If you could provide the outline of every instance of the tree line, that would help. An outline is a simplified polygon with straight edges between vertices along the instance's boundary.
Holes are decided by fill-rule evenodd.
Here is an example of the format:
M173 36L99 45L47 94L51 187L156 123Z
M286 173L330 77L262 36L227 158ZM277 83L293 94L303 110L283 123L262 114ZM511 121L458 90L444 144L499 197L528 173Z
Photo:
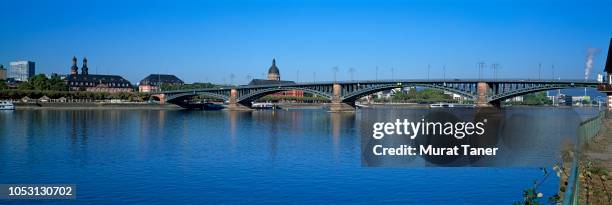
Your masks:
M437 90L433 89L425 89L421 90L413 89L409 89L407 93L401 92L395 92L393 96L389 99L379 98L375 95L373 100L377 102L386 102L390 101L399 102L427 103L436 102L455 102L458 100L453 99L451 95L446 94L442 91Z

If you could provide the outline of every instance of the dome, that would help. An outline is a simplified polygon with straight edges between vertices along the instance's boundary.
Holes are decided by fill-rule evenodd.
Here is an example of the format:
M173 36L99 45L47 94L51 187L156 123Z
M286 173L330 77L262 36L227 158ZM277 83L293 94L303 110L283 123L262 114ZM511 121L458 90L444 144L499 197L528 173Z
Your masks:
M279 70L276 65L275 60L276 59L273 59L271 67L269 69L268 74L280 74Z
M276 81L280 80L280 74L279 70L276 65L275 59L273 58L272 64L268 71L268 80L276 80Z

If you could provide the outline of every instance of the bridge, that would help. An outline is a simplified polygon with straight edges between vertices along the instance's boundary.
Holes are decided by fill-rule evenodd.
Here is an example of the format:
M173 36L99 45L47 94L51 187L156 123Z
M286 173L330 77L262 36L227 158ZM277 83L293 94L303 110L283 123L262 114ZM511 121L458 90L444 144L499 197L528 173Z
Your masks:
M278 84L272 84L252 86L247 85L241 86L233 86L203 89L165 91L151 94L162 102L176 104L183 107L192 97L200 95L221 99L228 102L227 108L231 110L240 110L249 109L252 102L264 96L282 91L293 90L300 90L322 97L331 101L330 108L331 112L351 111L355 109L355 102L362 97L381 91L406 87L424 87L454 93L473 101L479 107L499 107L502 101L513 97L541 91L570 88L597 88L600 82L589 80L532 80L510 79L451 79L429 79L427 80L373 80L295 83L289 83L280 80Z

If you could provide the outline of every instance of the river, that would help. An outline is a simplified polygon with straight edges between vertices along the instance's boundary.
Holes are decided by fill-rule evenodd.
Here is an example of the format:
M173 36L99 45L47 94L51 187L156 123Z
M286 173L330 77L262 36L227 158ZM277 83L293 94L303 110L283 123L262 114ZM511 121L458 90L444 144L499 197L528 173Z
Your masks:
M382 116L398 111L393 108L362 109L354 113L329 113L323 110L311 109L241 112L216 111L156 110L56 110L51 109L0 111L0 184L23 183L56 183L77 184L77 200L0 201L11 204L97 203L110 204L169 204L188 203L193 204L212 203L249 204L256 203L307 204L336 203L369 204L507 204L522 200L522 190L532 186L533 180L542 178L542 173L537 167L363 167L361 161L359 127L364 118L370 116ZM509 108L505 111L517 113L536 119L543 117L564 119L571 110L584 117L594 114L594 110L563 108ZM529 127L541 129L538 133L552 136L550 144L558 145L562 140L553 137L561 135L551 127L534 120ZM552 175L539 189L547 197L557 192L559 179ZM402 112L424 112L421 110L402 109ZM549 152L558 146L547 146Z

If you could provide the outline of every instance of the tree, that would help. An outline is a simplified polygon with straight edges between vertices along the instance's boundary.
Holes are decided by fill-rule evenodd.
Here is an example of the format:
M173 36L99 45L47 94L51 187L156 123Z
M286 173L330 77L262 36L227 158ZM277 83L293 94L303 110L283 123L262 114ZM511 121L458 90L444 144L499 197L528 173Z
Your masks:
M539 105L552 104L552 101L547 97L545 92L537 92L539 93L534 93L525 95L523 98L523 104L528 105Z
M35 88L28 82L22 82L20 83L19 83L17 88L20 90L32 90Z
M203 83L195 82L197 83L189 84L176 85L170 84L163 84L162 83L161 88L163 91L178 90L197 89L214 88L218 86L211 83Z
M56 91L68 91L68 85L57 75L53 75L49 81L50 85L50 89Z
M29 81L34 90L49 90L51 86L50 85L49 79L43 74L39 74L32 77L29 80Z
M0 81L0 90L4 90L9 88L8 87L4 81Z

